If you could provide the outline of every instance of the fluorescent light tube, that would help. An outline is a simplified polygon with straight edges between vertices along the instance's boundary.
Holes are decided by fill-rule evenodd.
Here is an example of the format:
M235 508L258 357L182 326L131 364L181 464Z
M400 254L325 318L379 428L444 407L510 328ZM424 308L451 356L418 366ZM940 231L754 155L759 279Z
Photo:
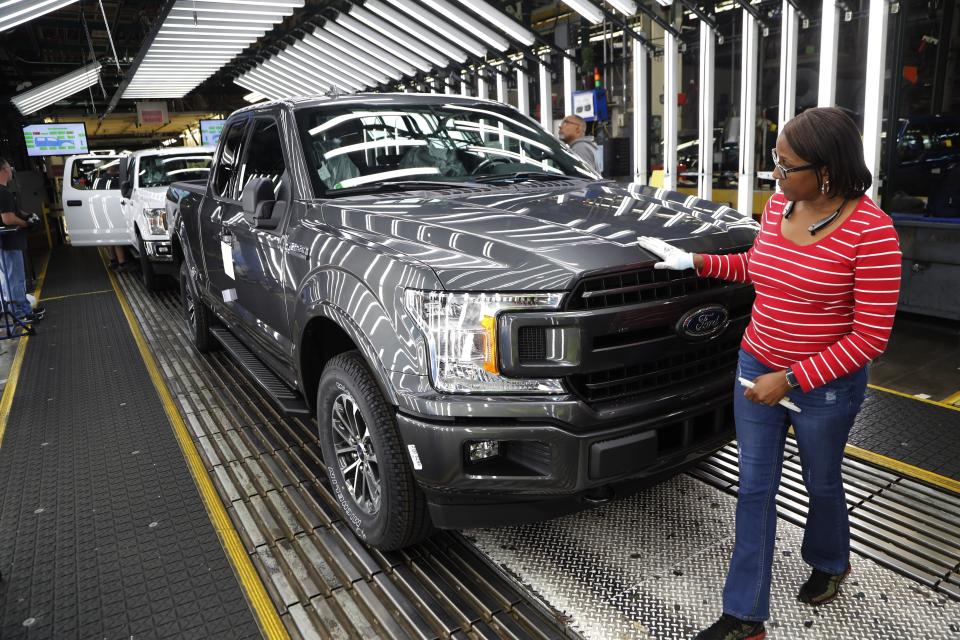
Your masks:
M406 34L398 30L382 19L358 5L354 5L350 10L349 14L357 21L373 29L419 55L441 69L449 65L450 60L428 44Z
M637 11L637 4L632 0L605 0L617 10L626 16L630 17L635 15ZM662 0L657 1L662 4Z
M406 0L389 0L393 5L436 32L450 39L477 57L484 57L487 52L485 47L479 42L433 14L419 8Z
M342 14L337 21L341 25L363 39L399 58L405 60L422 71L429 72L433 70L431 63L414 52L397 44L354 18L346 14Z
M604 18L602 11L597 7L586 0L563 0L563 3L594 24L600 24Z
M0 3L0 31L4 31L71 4L78 0L8 0Z
M527 46L532 46L535 42L535 38L532 32L523 27L514 20L496 8L482 0L459 0L459 2L478 15L492 24L515 40Z
M392 8L377 0L368 0L363 7L368 9L388 22L394 24L415 36L422 42L438 50L452 60L462 63L466 61L467 55L465 51L459 47L448 43L444 38L438 36L429 30Z
M23 115L28 115L96 83L99 79L101 67L100 63L92 63L13 97L11 101Z
M494 49L498 51L506 51L510 45L508 41L501 36L455 6L448 0L419 0L424 4L445 17L463 30L476 35ZM408 0L399 0L408 5Z

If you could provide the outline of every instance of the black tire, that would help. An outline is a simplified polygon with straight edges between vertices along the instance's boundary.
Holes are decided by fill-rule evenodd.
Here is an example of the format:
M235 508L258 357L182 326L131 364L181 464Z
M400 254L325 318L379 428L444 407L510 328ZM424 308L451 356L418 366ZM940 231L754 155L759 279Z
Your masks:
M151 291L156 291L162 288L162 282L160 277L154 272L153 267L148 258L143 237L137 236L138 243L139 263L143 282L145 287Z
M200 297L192 279L186 262L181 262L180 271L180 291L185 321L194 347L201 353L207 353L218 348L219 344L210 332L210 327L215 321L213 314Z
M393 409L388 405L361 355L355 350L335 356L327 363L322 374L317 393L317 410L320 442L332 491L345 521L365 543L384 551L399 549L419 542L430 534L432 529L424 496L414 480L398 430ZM368 436L353 444L357 451L344 451L350 443L344 436L344 430L333 425L338 406L342 417L349 398L356 409L354 416L359 419L354 433L366 432ZM355 464L366 462L363 484L369 489L372 478L379 480L379 500L377 505L360 484L362 464L353 470L354 483L348 482L343 469ZM338 457L335 437L343 446ZM360 499L353 491L359 488Z

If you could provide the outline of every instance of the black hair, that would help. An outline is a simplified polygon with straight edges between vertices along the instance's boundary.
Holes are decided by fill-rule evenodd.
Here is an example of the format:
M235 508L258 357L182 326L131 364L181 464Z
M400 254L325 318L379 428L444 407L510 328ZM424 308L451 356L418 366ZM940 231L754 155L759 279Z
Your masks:
M4 157L0 156L0 169L10 164Z
M853 120L842 110L830 107L808 109L787 122L781 131L787 142L800 158L821 168L825 168L829 174L829 187L826 193L832 197L839 195L847 199L857 198L863 195L872 183L872 176L865 163L861 134ZM821 177L817 172L818 183Z

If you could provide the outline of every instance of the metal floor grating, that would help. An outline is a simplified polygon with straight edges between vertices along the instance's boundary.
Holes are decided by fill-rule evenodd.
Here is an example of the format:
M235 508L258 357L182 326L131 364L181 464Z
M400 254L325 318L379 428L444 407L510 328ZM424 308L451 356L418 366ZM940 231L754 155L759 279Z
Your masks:
M175 291L147 293L135 273L120 275L121 286L229 514L290 635L295 638L430 638L483 639L579 637L547 605L536 600L456 533L441 532L424 543L402 552L384 553L366 548L341 521L328 488L312 421L281 417L256 385L224 351L202 356L191 347L184 330L179 299Z
M907 479L864 463L846 458L842 464L851 528L851 546L854 551L904 575L960 601L960 496ZM790 437L787 442L781 484L777 499L778 513L781 518L800 526L804 526L807 507L798 452L794 439ZM692 471L692 475L732 495L737 495L737 446L732 443Z

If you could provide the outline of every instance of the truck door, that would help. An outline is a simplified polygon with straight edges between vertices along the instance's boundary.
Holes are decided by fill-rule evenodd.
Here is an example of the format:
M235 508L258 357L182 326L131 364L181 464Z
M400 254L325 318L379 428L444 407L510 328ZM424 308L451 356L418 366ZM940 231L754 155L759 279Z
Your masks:
M211 178L199 213L200 231L206 276L203 286L208 299L219 308L233 316L236 312L236 281L232 254L233 238L229 230L224 228L223 222L234 216L242 216L237 185L239 164L249 119L243 118L229 123L222 135L223 139L211 173Z
M288 171L277 120L271 116L258 116L253 119L239 171L238 190L242 195L244 186L253 179L266 178L273 183L276 202L271 220L277 224L271 228L256 228L253 219L253 211L243 211L241 215L223 219L223 226L233 237L232 251L237 295L237 311L243 318L243 324L252 330L264 349L272 351L284 361L288 360L292 350L285 297L286 269L283 233L291 201L291 179Z
M128 243L127 226L121 206L120 177L120 156L84 155L69 157L64 168L62 202L65 222L72 244L76 246L119 245Z

